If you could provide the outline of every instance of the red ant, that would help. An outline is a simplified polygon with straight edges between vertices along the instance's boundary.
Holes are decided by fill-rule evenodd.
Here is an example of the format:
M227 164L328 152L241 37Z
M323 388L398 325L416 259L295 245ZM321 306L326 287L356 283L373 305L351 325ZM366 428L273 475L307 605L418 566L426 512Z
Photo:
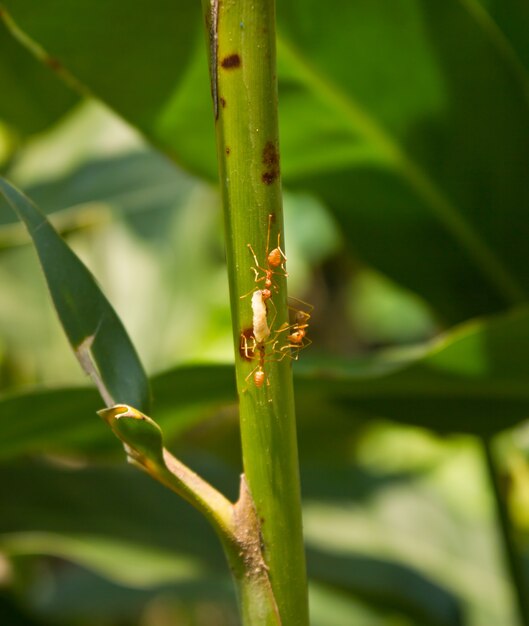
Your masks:
M272 250L269 250L271 230L273 215L269 213L267 240L266 246L267 268L261 267L256 254L251 244L247 244L255 263L255 267L250 268L255 272L255 282L258 283L264 280L264 289L261 290L263 295L263 300L268 300L272 294L272 288L278 291L277 286L273 284L273 275L281 273L277 271L280 268L284 277L288 276L285 266L287 258L280 246L280 231L278 234L278 240L277 247ZM263 276L259 276L260 272L262 272Z
M258 364L246 377L246 381L253 375L254 384L258 388L262 387L265 381L269 384L264 368L266 362L274 361L279 363L287 356L297 361L301 349L309 346L312 342L306 335L307 329L309 325L310 313L293 307L288 307L295 312L295 321L292 325L286 324L274 331L274 337L266 342L270 332L268 328L268 333L261 341L257 340L255 326L241 334L240 352L243 357L248 360L258 359ZM287 336L287 343L276 349L276 345L281 342L277 338L279 334L286 331L291 331ZM281 355L277 358L266 358L266 349L267 345L272 345L272 352ZM307 303L303 304L312 310L312 306ZM291 349L296 351L294 355L290 354Z
M282 346L278 350L275 347L280 340L275 340L274 347L275 351L281 354L280 361L287 355L297 361L300 350L309 346L312 342L306 335L313 306L300 300L299 302L310 309L306 311L290 306L289 309L295 312L295 321L292 325L285 324L277 330L277 334L289 330L293 331L287 335L287 344ZM296 349L294 357L285 350Z

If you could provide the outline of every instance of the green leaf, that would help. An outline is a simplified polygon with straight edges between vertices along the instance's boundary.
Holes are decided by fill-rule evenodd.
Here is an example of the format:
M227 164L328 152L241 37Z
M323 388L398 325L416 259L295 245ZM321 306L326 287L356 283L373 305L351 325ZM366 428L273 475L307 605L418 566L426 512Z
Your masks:
M0 534L5 545L18 554L54 554L71 558L123 584L141 587L186 578L195 579L204 572L227 572L224 555L214 532L202 516L180 498L142 472L128 466L109 468L88 468L81 470L64 470L44 464L36 465L27 464L0 468L0 507L3 513L0 522ZM120 568L121 558L127 559ZM232 478L237 484L237 475Z
M126 402L142 408L148 407L149 388L147 379L137 355L120 320L100 290L91 274L59 236L45 217L26 197L6 181L0 178L0 191L26 226L36 248L56 310L69 340L82 367L93 379L107 406Z
M133 461L140 460L141 464L152 463L161 467L165 466L163 455L163 438L161 429L152 419L133 408L126 405L116 405L116 406L99 411L99 415L107 422L115 434L125 445L129 458Z
M168 550L164 552L160 547L153 547L140 541L121 541L116 537L106 538L88 534L71 534L66 530L60 533L35 530L22 532L8 532L0 536L0 542L3 552L11 556L52 555L76 562L120 584L135 588L142 588L174 582L197 580L206 575L207 569L204 564L192 556L178 554ZM45 527L46 523L36 522L34 528Z
M53 555L76 562L121 585L142 589L171 583L178 594L184 583L210 582L212 592L221 588L227 569L214 533L192 508L147 477L126 467L66 470L46 465L32 466L0 466L0 547L9 555ZM412 568L397 563L351 555L341 557L320 549L309 550L309 571L315 580L355 595L376 606L422 619L432 626L457 626L458 602L451 594ZM321 469L324 482L339 483L340 497L346 503L354 496L352 474L344 472L340 478ZM307 484L308 500L315 500L310 479ZM236 472L232 472L230 480L237 482ZM378 487L372 482L370 492Z
M372 376L349 365L305 366L300 378L299 392L302 402L315 402L319 399L318 388L333 405L349 411L431 428L439 432L460 432L488 436L512 426L529 416L529 366L526 353L527 338L529 334L529 312L525 309L514 313L484 321L477 321L465 324L435 341L419 355L411 351L406 362L401 359L386 359L387 371L372 372ZM378 367L385 364L383 360L378 360Z
M319 564L309 558L312 574L327 587L331 584L352 595L362 590L364 599L390 596L388 578L370 579L375 570L371 559L388 563L388 567L377 570L382 574L395 575L402 565L403 580L414 581L419 586L402 591L405 601L421 606L424 598L422 591L432 582L439 591L445 589L461 598L465 608L484 624L508 624L509 596L495 544L493 522L489 518L479 453L469 468L463 447L469 448L469 442L455 441L450 462L415 478L380 474L359 474L342 467L337 471L320 466L302 470L306 510L306 535L310 546L318 549ZM0 468L0 544L15 555L48 554L75 561L120 584L138 589L170 582L179 597L187 581L210 581L209 599L227 570L220 546L213 532L199 514L160 485L130 467L61 468L44 464L32 465L27 462ZM461 486L461 475L473 478L454 500L464 504L464 511L453 511L454 489L447 489L447 472L451 476L449 484ZM237 484L237 475L233 470L222 486ZM445 603L436 604L434 592L429 610L435 614ZM223 468L217 465L209 470L218 480ZM393 609L403 612L401 596ZM445 493L447 502L441 503L440 493ZM322 618L318 623L324 626L328 623ZM341 558L333 562L338 550Z
M391 584L381 576L391 574L391 564L408 567L424 577L415 590L414 601L416 607L428 605L428 609L447 620L451 609L435 611L435 593L429 603L425 600L423 583L428 581L459 599L470 624L515 624L509 581L505 578L503 561L496 548L497 531L494 518L490 517L486 498L488 487L483 471L483 460L478 441L460 438L451 442L445 441L443 447L443 459L433 463L421 474L403 479L374 465L371 480L379 480L377 490L360 491L352 475L347 478L345 470L328 475L319 466L308 475L302 471L305 498L304 517L305 536L308 545L341 557L352 556L351 566L359 556L366 558L366 578L364 593L369 593L369 578L377 569L370 559L382 560L389 564L387 569L381 569L377 587L382 604ZM343 584L354 583L355 573L348 570L347 577L337 561L335 571L344 574ZM310 480L321 475L321 490L319 494L312 493ZM413 580L402 570L401 582ZM416 625L430 624L426 619L416 619ZM333 488L332 494L327 493L329 483ZM330 579L334 572L325 569ZM399 594L399 598L405 601L406 594ZM443 602L436 607L450 607ZM329 568L332 562L330 557L327 561Z
M36 4L30 2L6 7L26 35L38 44L37 54L45 59L51 55L69 74L126 119L130 121L149 136L151 140L179 160L183 159L191 168L215 176L216 162L206 52L200 4L190 0L180 0L177 5L168 0L137 0L125 10L118 0L102 3L81 0L74 5L67 2ZM186 137L186 146L183 150L167 138L173 136ZM113 37L108 37L108 31L103 24L120 23ZM188 132L191 125L196 138L193 143ZM118 51L128 50L126 56Z
M529 416L529 368L525 349L529 328L529 311L524 310L504 316L463 325L430 345L405 355L380 355L375 359L356 361L299 363L295 365L296 399L300 424L300 450L310 456L328 454L336 456L359 425L353 418L387 419L428 428L442 433L457 432L488 436L513 426ZM96 393L86 389L59 389L6 395L0 399L0 456L5 458L40 451L102 455L119 450L93 412L98 408ZM232 365L209 365L177 368L156 376L152 380L155 403L153 414L169 441L179 437L196 425L218 415L220 407L233 406L236 396ZM208 429L205 436L193 445L208 447L208 432L217 452L231 445L225 438L227 429L236 429L236 417L230 421L216 419L218 430ZM322 428L326 431L325 444L321 440Z
M312 626L349 626L353 624L369 624L369 626L388 626L388 615L353 599L344 595L343 591L333 589L323 584L309 583L310 614ZM399 615L397 623L401 626L413 626L408 620L403 621Z
M480 21L457 0L440 3L417 0L398 0L387 11L381 2L342 3L339 20L314 0L304 3L293 1L278 4L280 33L278 45L284 61L291 66L291 89L298 92L296 111L306 100L303 85L319 103L320 135L324 121L331 119L329 132L336 144L341 137L349 137L348 146L336 146L334 162L326 163L316 155L320 151L330 158L324 141L311 141L312 153L305 144L305 168L298 172L296 183L305 186L310 175L310 188L331 204L350 242L364 259L426 297L446 319L457 320L524 300L529 286L524 270L526 230L523 235L512 225L525 222L522 216L529 205L529 193L523 182L523 165L529 157L529 144L519 139L529 131L529 108L523 85ZM288 151L291 124L283 135L285 181L289 181L287 159L297 157ZM495 220L499 210L510 217L508 223Z
M54 390L42 390L4 396L1 401L0 420L5 431L0 444L0 456L6 458L47 450L53 450L65 452L75 450L99 450L102 455L110 449L118 452L121 448L110 434L105 424L94 415L101 405L99 396L95 390L86 388Z
M526 35L529 27L529 5L525 2L520 2L516 0L471 0L468 5L476 12L478 19L483 19L484 27L490 29L492 37L496 38L497 44L503 51L505 55L509 56L515 64L520 64L520 78L529 86L529 47ZM495 32L493 23L489 22L483 14L479 12L479 4L483 5L499 30Z
M529 189L525 182L525 164L529 159L529 109L525 84L515 63L471 2L432 3L425 0L396 0L389 11L381 2L340 2L336 7L341 19L318 1L289 0L278 4L278 40L283 178L286 184L312 191L332 208L354 253L427 299L448 320L456 321L525 301L529 285L529 276L523 269L527 263ZM210 96L198 5L188 0L180 2L136 0L129 4L124 20L120 1L112 0L102 5L85 1L78 3L42 1L5 1L19 27L61 62L77 79L191 170L213 178L215 170ZM116 37L108 38L105 24L119 19L120 27Z
M185 201L194 187L195 181L181 172L169 161L153 150L143 150L110 157L90 160L62 176L37 183L27 187L27 194L45 214L65 212L62 216L65 227L74 226L79 219L78 212L87 208L92 211L99 207L111 208L127 216L129 220L142 220L142 229L138 229L138 234L146 235L157 227L161 230L167 227L167 215L177 206ZM19 221L9 206L0 196L0 227L9 226Z
M232 619L228 622L221 622L233 624L237 611L237 604L232 584L228 577L205 575L197 580L191 577L145 588L134 588L127 586L122 582L116 583L95 573L93 569L77 567L71 563L52 563L46 570L46 581L51 586L47 594L39 594L40 582L38 575L42 562L36 561L35 566L37 575L34 585L19 591L17 598L20 602L32 607L34 613L46 618L46 624L81 624L85 625L122 623L133 624L140 623L145 612L155 603L159 610L161 605L165 615L174 608L175 618L172 623L180 623L184 617L193 615L200 606L214 604L216 620L221 606L225 608ZM149 569L149 564L144 561L141 566L144 572ZM33 626L33 622L23 621L19 626ZM113 552L110 548L108 557L112 556ZM123 554L116 553L117 558Z
M312 579L349 592L379 608L383 607L402 611L416 620L417 624L427 624L431 626L457 626L463 624L462 608L457 598L446 590L411 568L398 563L362 555L342 554L334 554L309 547L307 553L308 571Z
M34 390L30 392L4 395L0 401L0 421L2 432L0 440L0 458L12 457L28 453L36 453L43 450L67 453L81 452L97 456L103 456L121 451L121 447L109 433L102 420L94 416L101 403L93 389L81 388L49 390ZM235 400L235 384L232 366L196 366L169 371L152 378L153 394L156 399L155 418L167 437L173 438L209 416L223 406Z
M25 49L15 39L0 19L0 92L3 96L0 100L0 119L8 124L22 135L36 133L46 128L58 119L78 101L78 96L55 75L49 67L44 67Z

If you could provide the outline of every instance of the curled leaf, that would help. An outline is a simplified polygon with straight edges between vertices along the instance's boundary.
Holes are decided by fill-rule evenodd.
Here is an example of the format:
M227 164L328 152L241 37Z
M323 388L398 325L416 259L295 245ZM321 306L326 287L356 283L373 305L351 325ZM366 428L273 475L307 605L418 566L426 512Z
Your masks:
M120 404L97 412L108 424L114 433L123 443L129 459L133 463L145 466L150 463L160 466L164 466L163 449L163 436L160 428L152 419L133 407Z

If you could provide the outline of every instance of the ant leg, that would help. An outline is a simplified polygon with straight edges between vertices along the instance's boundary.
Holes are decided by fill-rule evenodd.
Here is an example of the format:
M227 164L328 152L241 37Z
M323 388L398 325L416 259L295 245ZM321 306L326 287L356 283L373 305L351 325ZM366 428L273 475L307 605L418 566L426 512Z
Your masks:
M255 357L256 341L254 337L249 338L242 334L241 335L241 341L240 348L244 353L245 358L248 360L253 360ZM250 340L252 345L250 346Z
M252 294L256 291L257 287L254 287L247 293L241 296L240 295L240 299L243 299L247 297L251 294ZM255 282L260 282L266 278L265 276L258 278L257 279L258 274L256 271L256 278ZM252 267L251 269L255 271L255 268Z
M259 369L259 363L247 376L245 379L245 382L247 382L250 377Z
M287 260L286 254L284 252L281 248L280 243L281 234L279 231L278 235L278 239L277 248L279 250L280 254L283 259L283 262L286 262Z
M292 296L288 296L289 308L297 313L300 313L307 317L307 319L310 319L312 311L314 310L314 306L311 304L298 298ZM294 301L309 310L308 311L304 311L299 307L292 304Z
M269 324L269 327L272 331L273 325L277 317L278 311L277 313L277 308L275 304L272 299L273 298L268 298L267 303L268 301L274 310L273 315L273 316Z
M313 342L310 338L305 336L304 338L304 342L302 348L305 348L310 346Z
M264 268L260 266L257 256L252 246L248 242L247 246L251 253L254 260L255 266L256 267L252 267L252 271L253 269L257 276L258 275L258 271L256 270L261 270L259 271L264 272L268 271Z
M300 347L289 343L289 344L283 346L278 349L275 349L275 354L281 354L279 358L275 359L276 362L282 362L285 358L289 358L294 361L296 361L299 359L299 355ZM291 350L296 350L296 352L292 354Z

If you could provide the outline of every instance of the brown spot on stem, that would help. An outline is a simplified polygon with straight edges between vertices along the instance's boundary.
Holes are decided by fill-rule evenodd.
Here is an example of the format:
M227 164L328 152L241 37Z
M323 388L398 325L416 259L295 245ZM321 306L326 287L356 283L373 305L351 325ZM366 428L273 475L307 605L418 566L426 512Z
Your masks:
M45 62L52 70L56 71L60 71L63 67L61 62L56 58L51 56L47 56L46 58L45 56Z
M230 156L231 150L229 146L226 146L225 151L226 155Z
M265 146L263 150L263 157L262 161L264 165L271 166L277 166L279 163L279 159L278 152L276 146L272 141L268 141Z
M227 107L226 106L226 99L224 97L220 97L219 100L222 107L223 108Z
M249 346L254 344L253 326L245 329L241 333L239 351L240 355L243 360L250 361L255 358L255 350Z
M272 172L264 172L262 175L262 180L266 185L270 185L276 180L278 176L278 172L274 171L270 171Z
M262 162L265 167L266 168L261 177L263 182L267 185L272 184L279 176L279 155L277 146L273 141L268 141L265 145L263 151Z
M241 67L241 60L240 56L236 53L224 57L221 61L221 67L225 69L235 69Z

